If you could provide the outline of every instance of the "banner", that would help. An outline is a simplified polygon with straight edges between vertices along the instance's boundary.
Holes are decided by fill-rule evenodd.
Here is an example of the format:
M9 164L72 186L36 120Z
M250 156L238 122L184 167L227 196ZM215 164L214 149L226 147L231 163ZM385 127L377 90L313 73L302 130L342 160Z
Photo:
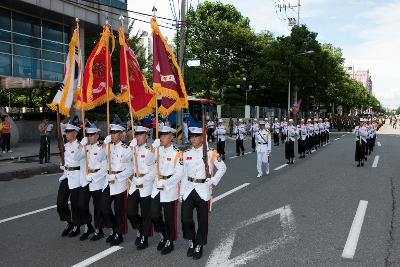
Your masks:
M107 100L107 89L109 93L109 100L113 100L115 96L112 91L113 84L111 54L114 49L114 37L109 26L105 25L101 37L90 55L85 67L83 82L82 96L79 90L78 100L74 107L77 109L81 109L82 104L84 110L89 110L106 102ZM112 41L112 49L109 48L110 37ZM108 89L107 86L107 74L108 76ZM106 61L108 61L108 68L106 65Z
M188 102L186 90L182 75L174 54L163 36L158 26L155 18L150 19L153 32L153 88L157 95L162 97L159 113L165 118L173 111L188 107Z
M57 105L59 108L59 112L65 116L69 116L71 107L73 102L74 96L79 91L81 84L81 75L79 75L82 70L82 66L80 66L80 60L81 54L80 47L78 47L79 34L79 30L75 28L73 35L69 44L69 50L67 55L67 59L64 68L64 79L53 100L50 104L46 105L52 110L57 111Z
M118 102L128 102L129 95L128 92L128 81L129 83L131 101L132 115L137 119L141 119L152 113L155 107L154 92L148 85L146 79L141 71L140 66L134 53L125 37L123 28L120 26L119 32L120 54L120 83L121 93L116 96L115 100ZM126 52L126 62L125 59L125 50Z
M299 112L302 100L301 98L290 110L292 114L297 114Z

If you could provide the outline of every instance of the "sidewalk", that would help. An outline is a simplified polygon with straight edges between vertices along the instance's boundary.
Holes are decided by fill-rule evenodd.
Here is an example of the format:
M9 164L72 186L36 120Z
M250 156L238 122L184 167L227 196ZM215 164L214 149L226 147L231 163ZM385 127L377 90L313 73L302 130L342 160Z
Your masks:
M39 164L39 142L22 142L16 146L11 148L13 152L4 154L0 152L0 181L8 181L17 178L17 179L30 177L30 176L49 173L55 173L60 172L59 165L60 160L57 142L52 142L50 146L51 152L50 163Z
M379 129L378 134L385 134L396 135L400 135L400 126L398 125L397 124L397 129L395 129L389 124L389 120L386 120L385 124Z

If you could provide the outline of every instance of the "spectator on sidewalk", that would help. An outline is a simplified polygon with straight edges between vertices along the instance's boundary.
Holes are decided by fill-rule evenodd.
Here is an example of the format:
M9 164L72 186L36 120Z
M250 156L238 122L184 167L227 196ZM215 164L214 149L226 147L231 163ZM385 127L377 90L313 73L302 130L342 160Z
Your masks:
M6 150L9 153L13 152L12 151L10 148L10 140L11 134L10 129L11 131L11 125L9 120L8 120L6 115L3 115L1 119L2 129L2 134L1 132L2 138L2 152L6 154Z
M49 124L48 118L44 116L44 118L40 124L39 123L38 129L40 137L40 145L39 158L40 164L43 164L43 158L46 164L47 163L48 163L50 159L50 134L53 128L53 124Z

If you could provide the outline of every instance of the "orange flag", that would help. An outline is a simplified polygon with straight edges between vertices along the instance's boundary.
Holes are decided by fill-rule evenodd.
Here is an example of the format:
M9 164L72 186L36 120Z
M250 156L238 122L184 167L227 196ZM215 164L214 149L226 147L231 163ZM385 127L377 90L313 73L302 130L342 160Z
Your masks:
M173 111L188 107L188 100L184 81L178 64L174 54L162 34L158 26L155 18L150 19L153 32L153 88L158 96L162 96L161 105L158 112L165 118Z
M120 83L121 93L116 96L115 100L118 102L128 102L129 95L128 92L128 80L129 82L131 100L132 114L137 120L143 118L152 113L155 106L154 96L154 92L148 85L146 79L142 73L140 66L134 53L125 37L124 32L122 27L120 27L119 32L120 54ZM126 60L127 64L125 64L125 56L124 45L126 52Z
M113 100L115 96L112 91L113 84L112 71L111 54L114 49L114 37L110 28L108 25L103 27L103 31L100 39L93 50L86 64L84 73L82 95L79 91L78 99L75 105L75 109L81 109L82 104L84 110L89 110L106 102L107 100L107 89L109 93L109 100ZM109 43L111 37L112 39L112 49L109 48ZM107 74L108 76L108 89L107 86Z

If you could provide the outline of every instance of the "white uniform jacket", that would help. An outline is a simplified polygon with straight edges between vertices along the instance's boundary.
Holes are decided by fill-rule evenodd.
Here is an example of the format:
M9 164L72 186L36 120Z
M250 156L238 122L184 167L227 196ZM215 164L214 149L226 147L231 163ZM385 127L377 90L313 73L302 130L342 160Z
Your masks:
M302 126L301 124L297 126L298 133L299 135L299 139L304 140L306 140L308 133L307 126L303 124Z
M298 134L297 129L296 127L292 125L288 125L287 128L286 135L288 139L294 142L295 141Z
M184 175L181 182L181 194L184 201L194 189L204 201L210 200L211 194L211 186L205 183L196 183L189 180L190 179L195 179L206 180L205 167L203 160L203 147L197 148L192 147L191 149L187 150L183 153L184 171ZM221 159L219 155L215 150L209 149L207 152L209 169L211 176L211 181L212 185L216 186L226 171L226 165ZM217 170L213 175L216 168Z
M235 126L234 130L234 134L236 134L236 139L243 140L246 133L246 130L244 125L242 124L238 126Z
M72 142L68 142L63 146L65 146L65 150L64 155L65 163L64 165L65 169L63 175L59 178L59 182L65 179L68 179L68 183L69 189L73 189L77 188L81 186L81 180L84 173L82 162L81 160L75 160L75 154L77 154L80 149L79 146L79 142L76 140ZM70 168L76 168L79 170L67 170Z
M226 127L223 125L221 125L217 127L213 134L216 138L217 136L217 141L226 141L226 132L227 134Z
M261 129L255 133L256 145L256 151L258 152L270 154L271 152L271 135L269 131L265 129Z

